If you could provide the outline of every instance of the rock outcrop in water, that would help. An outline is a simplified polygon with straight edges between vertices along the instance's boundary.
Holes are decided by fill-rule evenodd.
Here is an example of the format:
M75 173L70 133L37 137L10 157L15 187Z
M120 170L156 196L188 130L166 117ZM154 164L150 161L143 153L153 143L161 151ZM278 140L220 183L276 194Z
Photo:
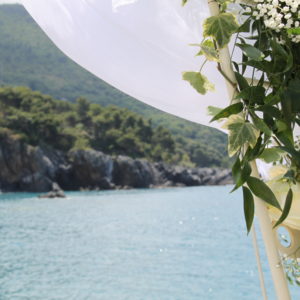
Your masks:
M177 166L171 166L164 163L152 163L142 159L135 159L124 156L112 157L101 152L93 150L78 150L67 153L39 146L35 147L28 145L17 139L9 138L2 138L0 142L0 190L7 191L47 192L52 190L53 183L57 183L63 190L96 189L139 188L179 186L218 185L231 183L231 174L229 170L225 170L209 168L189 168Z
M66 197L63 190L60 188L58 184L54 182L52 185L52 188L50 192L49 190L49 192L45 194L39 195L39 198L64 198Z

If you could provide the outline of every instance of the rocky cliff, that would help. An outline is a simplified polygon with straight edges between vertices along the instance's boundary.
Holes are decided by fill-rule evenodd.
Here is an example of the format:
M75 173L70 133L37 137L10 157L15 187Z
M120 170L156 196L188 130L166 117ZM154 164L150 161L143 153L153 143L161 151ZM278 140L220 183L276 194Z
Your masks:
M163 163L151 163L142 159L134 159L129 157L123 156L112 157L101 152L92 150L77 150L66 153L40 146L36 147L28 145L17 138L8 137L4 138L2 137L0 141L0 190L5 191L16 191L43 192L51 190L53 182L57 183L63 190L98 189L139 188L145 188L162 186L183 186L216 185L231 183L231 174L229 170L225 170L206 168L189 168L167 165Z

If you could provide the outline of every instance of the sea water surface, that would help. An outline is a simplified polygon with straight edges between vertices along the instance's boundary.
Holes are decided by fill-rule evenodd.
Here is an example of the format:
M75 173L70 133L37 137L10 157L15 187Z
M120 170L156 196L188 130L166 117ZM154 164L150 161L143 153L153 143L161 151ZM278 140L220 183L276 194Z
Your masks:
M85 192L67 193L66 199L39 199L36 194L16 193L0 195L0 300L48 300L52 299L83 300L97 299L104 300L156 300L247 299L251 300L262 299L251 237L247 237L244 223L241 194L237 192L229 195L230 187L206 187L97 192ZM262 253L263 266L265 273L269 299L275 299L273 288L264 253ZM293 299L300 299L300 288L292 288Z

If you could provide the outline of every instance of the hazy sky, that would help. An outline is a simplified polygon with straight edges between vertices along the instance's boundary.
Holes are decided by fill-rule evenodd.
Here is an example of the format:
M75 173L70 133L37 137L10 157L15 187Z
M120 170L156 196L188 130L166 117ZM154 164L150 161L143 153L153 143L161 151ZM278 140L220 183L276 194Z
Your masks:
M21 0L0 0L0 4L7 3L21 3Z

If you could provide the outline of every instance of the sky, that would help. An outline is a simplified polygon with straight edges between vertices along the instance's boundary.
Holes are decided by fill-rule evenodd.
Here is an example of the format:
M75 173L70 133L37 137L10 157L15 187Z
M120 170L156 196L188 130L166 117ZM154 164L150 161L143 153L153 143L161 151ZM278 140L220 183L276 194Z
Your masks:
M0 0L0 4L11 3L21 3L21 0Z

